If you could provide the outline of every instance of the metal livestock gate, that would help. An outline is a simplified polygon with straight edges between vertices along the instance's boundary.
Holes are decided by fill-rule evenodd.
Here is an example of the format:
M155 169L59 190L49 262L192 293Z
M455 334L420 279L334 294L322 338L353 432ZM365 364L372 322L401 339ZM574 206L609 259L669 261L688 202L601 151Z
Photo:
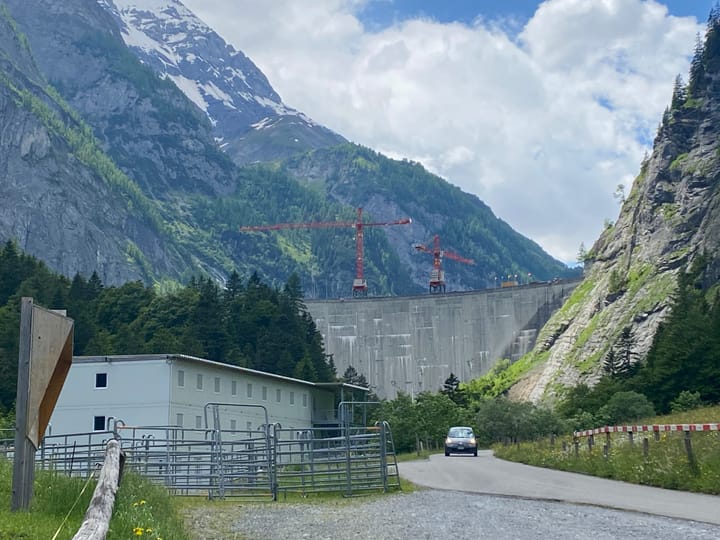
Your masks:
M125 456L125 470L132 470L165 487L173 494L184 495L206 494L211 499L234 497L276 500L279 494L295 493L340 492L347 497L371 491L399 489L400 485L392 434L386 421L370 427L346 425L298 430L284 428L278 423L267 422L254 430L228 430L214 427L220 425L219 407L229 404L207 404L205 411L206 429L187 429L174 426L126 426L120 419L114 422L113 429L98 432L48 436L44 438L37 454L36 467L61 472L73 476L89 476L103 461L107 440L117 439ZM12 448L6 448L4 453L12 458Z

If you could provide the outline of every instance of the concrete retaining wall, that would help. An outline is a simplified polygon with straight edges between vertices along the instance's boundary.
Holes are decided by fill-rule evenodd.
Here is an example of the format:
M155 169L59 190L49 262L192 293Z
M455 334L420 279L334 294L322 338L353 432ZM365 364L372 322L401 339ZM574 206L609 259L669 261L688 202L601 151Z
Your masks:
M538 332L574 289L580 281L561 281L508 288L407 297L365 298L330 300L306 300L306 305L324 339L326 353L332 354L339 376L351 365L364 376L379 396L392 399L401 391L413 395L425 390L437 391L452 372L464 383L486 373L499 359L508 358L514 361L532 349Z

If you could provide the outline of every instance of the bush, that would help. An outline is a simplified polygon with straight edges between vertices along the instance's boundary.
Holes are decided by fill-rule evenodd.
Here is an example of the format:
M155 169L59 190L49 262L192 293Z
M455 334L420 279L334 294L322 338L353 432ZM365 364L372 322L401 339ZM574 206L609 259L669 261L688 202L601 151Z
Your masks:
M607 403L600 410L598 414L598 420L602 423L609 425L614 425L629 421L634 421L652 416L656 413L652 404L645 395L632 391L614 393Z
M480 444L485 445L497 442L513 442L534 440L552 434L558 434L568 430L567 424L556 414L548 409L540 408L529 402L513 402L504 397L501 397L485 401L478 406L477 421L478 428L476 435Z
M701 407L704 405L699 392L691 392L686 390L679 393L675 399L671 401L670 406L672 412L675 413L693 410Z

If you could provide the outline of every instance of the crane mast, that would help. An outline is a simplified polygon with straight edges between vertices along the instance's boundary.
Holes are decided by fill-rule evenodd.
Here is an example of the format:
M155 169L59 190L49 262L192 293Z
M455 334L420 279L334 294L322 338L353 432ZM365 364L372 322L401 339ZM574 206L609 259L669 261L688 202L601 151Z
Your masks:
M363 296L367 296L367 282L364 277L364 227L403 225L412 223L410 217L392 221L378 222L363 222L362 217L362 207L357 209L357 221L313 222L283 223L268 225L244 226L239 228L239 232L246 232L267 231L289 229L320 228L350 227L355 229L356 243L356 272L352 287L352 294L354 297Z
M440 240L439 235L435 234L433 240L433 245L431 249L423 244L415 244L414 247L417 251L433 254L433 267L429 282L429 293L443 293L447 290L444 276L444 271L442 268L442 258L446 257L453 260L467 264L475 264L474 260L466 258L447 250L440 250Z

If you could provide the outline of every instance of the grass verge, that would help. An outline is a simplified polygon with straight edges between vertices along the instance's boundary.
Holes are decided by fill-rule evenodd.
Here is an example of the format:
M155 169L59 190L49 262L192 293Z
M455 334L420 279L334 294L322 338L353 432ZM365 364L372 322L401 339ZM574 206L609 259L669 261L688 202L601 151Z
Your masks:
M498 445L493 448L497 457L536 466L587 474L634 483L672 489L720 495L720 434L716 431L692 433L690 438L692 453L688 453L684 432L662 432L657 441L652 433L636 433L632 442L625 432L596 436L594 448L589 449L586 438L578 440L577 452L571 435L557 438L552 445L546 440L504 446ZM714 423L720 419L720 405L678 414L647 419L637 424Z
M33 488L34 495L29 512L11 512L12 476L12 462L0 458L0 540L19 539L51 539L59 529L57 540L71 540L81 524L94 490L95 482L79 478L71 478L48 471L37 471ZM159 540L189 540L174 501L163 488L153 485L138 475L129 473L124 475L117 496L107 540L124 540L137 537Z

